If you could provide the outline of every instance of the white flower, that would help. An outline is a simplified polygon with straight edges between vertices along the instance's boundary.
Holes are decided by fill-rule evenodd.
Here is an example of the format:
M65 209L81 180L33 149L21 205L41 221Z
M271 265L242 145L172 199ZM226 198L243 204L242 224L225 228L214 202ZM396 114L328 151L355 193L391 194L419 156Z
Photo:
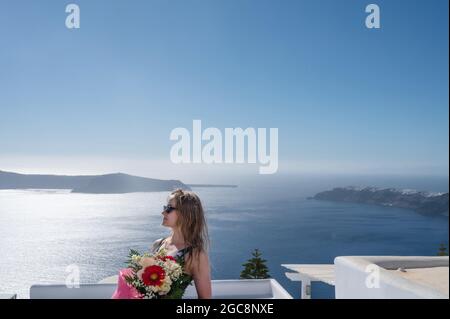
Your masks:
M172 278L176 278L180 276L182 272L182 268L181 267L177 262L170 259L169 259L164 262L164 266L163 266L166 271L167 274Z
M171 279L168 277L166 277L161 287L161 294L166 294L170 291L172 283Z
M137 263L139 263L140 259L141 261L141 256L137 255L132 255L131 258L132 262Z
M159 293L160 289L160 287L158 286L150 286L150 289L155 293Z

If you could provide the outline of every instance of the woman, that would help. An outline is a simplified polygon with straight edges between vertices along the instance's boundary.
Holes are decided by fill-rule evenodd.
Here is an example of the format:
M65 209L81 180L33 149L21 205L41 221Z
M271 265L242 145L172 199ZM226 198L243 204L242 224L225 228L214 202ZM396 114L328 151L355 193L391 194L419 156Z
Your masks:
M207 299L211 298L211 284L209 260L208 256L209 242L207 226L202 205L199 198L195 193L179 189L172 192L168 199L168 205L164 206L162 226L171 228L172 232L168 237L159 239L154 242L151 248L152 254L163 248L167 250L168 255L181 257L184 261L184 273L190 275L195 284L197 294L199 299ZM136 291L125 283L124 277L131 270L125 269L120 272L118 286L116 291L113 296L114 299L135 298L137 297Z

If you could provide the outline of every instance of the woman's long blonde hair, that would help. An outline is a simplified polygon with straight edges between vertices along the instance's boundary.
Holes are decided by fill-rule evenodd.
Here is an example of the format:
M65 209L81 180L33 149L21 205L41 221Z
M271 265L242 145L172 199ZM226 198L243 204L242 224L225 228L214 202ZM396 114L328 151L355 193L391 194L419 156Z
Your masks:
M207 225L203 208L200 198L193 192L189 191L183 191L182 189L178 189L170 193L169 200L175 200L175 206L178 212L177 226L179 227L184 239L186 247L190 247L189 251L190 257L186 266L190 267L192 263L193 258L199 258L200 253L203 252L208 253L210 243Z

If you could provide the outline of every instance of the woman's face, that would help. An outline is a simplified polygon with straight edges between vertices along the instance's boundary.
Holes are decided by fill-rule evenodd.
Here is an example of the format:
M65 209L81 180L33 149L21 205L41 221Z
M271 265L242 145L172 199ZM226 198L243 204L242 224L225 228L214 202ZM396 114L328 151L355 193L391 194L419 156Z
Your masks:
M176 223L178 218L178 211L176 208L175 200L173 199L169 200L167 207L168 206L169 206L176 209L170 209L170 212L164 211L162 212L163 218L162 225L168 227L176 227Z

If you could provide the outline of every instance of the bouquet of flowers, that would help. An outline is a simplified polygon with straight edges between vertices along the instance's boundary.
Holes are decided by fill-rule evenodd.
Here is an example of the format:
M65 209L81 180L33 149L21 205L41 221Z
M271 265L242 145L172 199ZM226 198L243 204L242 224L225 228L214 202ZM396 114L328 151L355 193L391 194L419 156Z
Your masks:
M167 255L167 251L163 248L154 254L150 254L146 253L142 255L137 251L131 249L127 260L128 268L132 270L125 276L125 280L130 286L134 287L142 299L181 299L186 289L192 282L192 276L183 272L184 266L184 260L180 258L176 258Z

